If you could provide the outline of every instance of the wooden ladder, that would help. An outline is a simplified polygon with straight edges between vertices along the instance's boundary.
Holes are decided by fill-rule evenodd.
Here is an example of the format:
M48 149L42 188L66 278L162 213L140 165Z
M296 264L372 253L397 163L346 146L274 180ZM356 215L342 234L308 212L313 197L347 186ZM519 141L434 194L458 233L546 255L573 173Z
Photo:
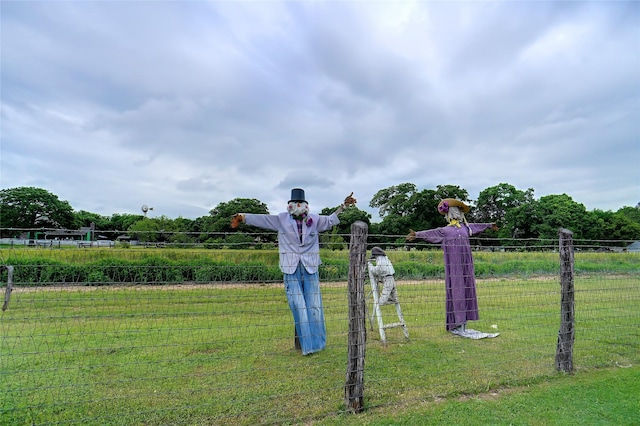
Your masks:
M378 327L381 340L384 346L386 346L386 334L384 330L397 327L402 327L403 332L406 339L409 339L409 335L407 327L404 320L397 293L397 288L396 291L396 300L395 307L398 318L398 322L384 325L382 315L381 308L379 304L379 291L377 282L373 273L372 267L369 263L368 269L369 273L369 280L371 287L370 293L373 297L373 312L369 312L371 329L373 331L374 323L374 313L377 319Z

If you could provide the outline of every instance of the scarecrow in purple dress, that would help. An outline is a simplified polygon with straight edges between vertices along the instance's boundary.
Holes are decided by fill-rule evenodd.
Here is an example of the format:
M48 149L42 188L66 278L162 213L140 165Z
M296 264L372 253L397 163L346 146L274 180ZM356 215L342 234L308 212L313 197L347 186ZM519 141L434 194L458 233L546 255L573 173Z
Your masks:
M466 328L467 321L479 319L473 261L469 237L490 228L497 230L496 225L491 223L468 223L464 215L469 210L469 206L456 199L448 198L441 201L438 206L439 213L443 215L448 222L448 226L416 232L412 230L406 238L411 242L417 238L433 243L440 243L444 252L446 295L446 330L459 336L475 339L479 339L487 337L497 337L499 333L484 333Z

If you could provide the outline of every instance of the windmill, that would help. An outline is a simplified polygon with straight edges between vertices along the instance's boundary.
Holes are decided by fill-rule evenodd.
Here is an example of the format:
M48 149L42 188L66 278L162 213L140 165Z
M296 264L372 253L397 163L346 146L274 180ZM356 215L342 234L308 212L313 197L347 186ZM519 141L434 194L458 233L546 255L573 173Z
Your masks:
M148 211L153 211L153 207L149 207L145 204L144 203L141 207L141 209L146 219Z

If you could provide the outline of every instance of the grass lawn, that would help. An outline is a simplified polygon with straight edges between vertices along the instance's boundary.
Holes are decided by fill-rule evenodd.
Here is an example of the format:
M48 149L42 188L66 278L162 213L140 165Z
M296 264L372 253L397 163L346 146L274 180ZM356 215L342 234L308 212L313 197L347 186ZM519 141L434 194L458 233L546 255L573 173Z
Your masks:
M640 366L636 365L625 368L616 367L578 372L574 375L561 375L534 385L500 389L486 393L410 403L401 406L373 409L358 415L347 414L329 417L315 424L340 426L361 425L537 425L543 426L600 425L634 426L640 424Z
M387 345L383 347L376 329L368 331L365 383L365 412L356 416L344 413L344 389L347 361L348 303L345 282L322 283L328 339L326 350L303 358L293 347L293 323L281 284L191 285L15 288L9 309L0 316L0 423L8 425L67 423L95 425L183 424L187 425L285 423L352 424L638 424L640 335L640 282L637 276L584 275L576 278L576 342L574 354L575 376L555 372L554 360L559 322L559 283L548 277L478 279L481 318L473 328L502 333L498 338L474 341L454 336L444 331L443 288L441 280L401 281L397 287L411 339L406 341L400 329L387 330ZM392 307L385 311L385 322L394 321Z

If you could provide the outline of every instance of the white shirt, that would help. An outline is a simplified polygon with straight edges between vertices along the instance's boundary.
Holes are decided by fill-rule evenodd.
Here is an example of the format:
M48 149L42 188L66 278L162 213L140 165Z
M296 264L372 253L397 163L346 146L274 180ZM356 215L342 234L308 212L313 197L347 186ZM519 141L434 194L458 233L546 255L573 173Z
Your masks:
M372 271L375 276L382 277L395 274L395 271L393 267L391 262L387 256L376 256L376 265L372 267Z

